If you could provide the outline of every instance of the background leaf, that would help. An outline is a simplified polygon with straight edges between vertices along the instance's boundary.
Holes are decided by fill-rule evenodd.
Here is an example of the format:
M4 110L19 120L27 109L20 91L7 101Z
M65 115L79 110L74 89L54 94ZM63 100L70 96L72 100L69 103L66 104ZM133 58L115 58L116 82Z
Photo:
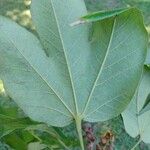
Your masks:
M149 125L150 121L149 117L150 113L150 111L146 111L141 114L139 114L144 105L147 98L150 92L150 71L147 69L145 69L145 71L143 75L143 77L138 90L133 99L128 107L122 114L126 131L127 131L127 133L133 137L140 135L140 139L146 143L150 143L150 135L149 137L150 130ZM148 104L146 107L150 104L148 102Z
M6 135L11 133L12 132L17 129L23 129L30 125L33 125L37 123L31 121L30 119L23 115L22 111L18 108L16 104L8 97L3 95L0 95L0 138L1 138Z

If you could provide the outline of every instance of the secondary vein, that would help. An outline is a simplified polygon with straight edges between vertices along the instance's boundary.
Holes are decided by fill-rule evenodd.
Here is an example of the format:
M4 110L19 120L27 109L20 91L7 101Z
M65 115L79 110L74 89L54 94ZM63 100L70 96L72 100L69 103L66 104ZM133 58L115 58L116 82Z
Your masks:
M74 85L71 71L67 56L64 44L62 36L60 29L59 24L56 13L53 2L53 0L51 0L52 7L54 12L54 15L56 20L57 26L61 41L62 45L65 58L68 70L70 78L71 85L73 93L74 98L74 102L76 111L76 117L78 114L78 107L76 95Z

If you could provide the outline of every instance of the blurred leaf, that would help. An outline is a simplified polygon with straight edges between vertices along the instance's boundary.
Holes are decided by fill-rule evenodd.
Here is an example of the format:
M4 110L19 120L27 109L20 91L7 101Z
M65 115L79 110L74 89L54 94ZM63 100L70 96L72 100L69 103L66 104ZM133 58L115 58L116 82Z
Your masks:
M77 134L73 135L73 132L77 133L76 132L75 127L74 125L72 129L68 131L69 128L73 126L72 125L66 126L68 127L62 128L49 127L46 125L42 124L40 125L36 125L30 126L25 129L26 130L33 133L35 135L41 139L42 143L43 143L49 146L49 147L56 148L65 148L67 150L71 148L75 148L75 147L79 146L79 142L77 138ZM68 130L65 130L66 129Z
M14 132L2 138L2 141L9 145L11 147L15 150L27 150L28 144L29 143L25 141L23 137L22 137L24 133L20 131L16 132ZM34 138L30 139L33 140L34 140Z
M4 95L0 95L0 138L7 135L8 134L9 134L15 130L18 129L23 129L30 125L35 124L37 124L29 119L30 118L25 117L23 113L13 101L14 100L12 100L8 97Z
M30 143L28 146L28 150L42 150L46 148L47 146L43 144L42 144L39 142L33 142L35 143Z
M13 150L13 149L9 147L10 146L5 143L2 143L0 140L0 150Z

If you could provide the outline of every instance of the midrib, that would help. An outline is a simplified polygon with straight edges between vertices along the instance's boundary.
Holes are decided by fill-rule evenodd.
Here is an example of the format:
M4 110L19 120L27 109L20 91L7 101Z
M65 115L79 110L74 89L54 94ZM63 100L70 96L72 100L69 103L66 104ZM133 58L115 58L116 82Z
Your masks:
M109 53L110 48L112 41L114 33L116 22L116 18L114 18L113 26L112 27L112 31L110 37L110 38L106 52L106 53L101 66L98 74L94 82L92 89L90 93L86 104L81 116L82 116L83 119L84 117L84 115L86 111L91 100L91 98L95 89L96 86L99 79L99 77L100 77L104 67L105 63L107 59L107 57Z
M76 112L77 113L73 115L76 115L74 116L75 118L78 117L79 111L78 112L78 107L76 95L74 85L72 75L69 62L68 63L68 58L66 53L66 49L65 48L63 39L62 34L60 30L59 22L57 17L53 2L53 0L51 0L52 8L54 13L55 21L56 19L57 28L60 36L61 44L62 42L63 51L65 58L66 62L69 75L71 84L71 86L73 93L74 101Z

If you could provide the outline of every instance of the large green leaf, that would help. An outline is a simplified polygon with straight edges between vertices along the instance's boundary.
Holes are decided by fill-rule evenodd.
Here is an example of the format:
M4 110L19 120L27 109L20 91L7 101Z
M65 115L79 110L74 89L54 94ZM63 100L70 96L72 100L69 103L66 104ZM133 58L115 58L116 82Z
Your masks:
M127 133L133 137L140 135L140 139L146 143L150 143L150 125L149 127L150 121L150 108L149 110L147 109L144 111L145 108L149 107L150 104L149 103L145 106L144 110L143 108L145 104L147 98L149 98L148 96L150 93L150 71L147 69L145 69L142 79L137 92L135 94L131 102L128 107L122 114L126 131L127 131ZM143 110L142 114L141 111L141 110Z
M78 132L81 133L80 124L81 120L94 122L107 120L121 113L129 102L133 95L138 84L141 74L146 52L147 39L147 35L140 12L135 9L131 9L120 14L116 17L111 17L94 23L93 28L93 34L89 42L89 31L90 25L84 25L71 27L70 24L87 13L83 0L32 0L32 17L34 22L42 44L46 52L43 51L39 41L35 36L16 24L0 16L0 76L4 82L5 88L8 93L24 111L28 115L34 120L47 123L56 126L64 126L69 124L75 119L77 124Z
M56 49L53 48L51 43L47 48L50 55L48 58L43 52L38 40L30 33L10 21L1 17L0 23L1 37L1 76L4 82L7 92L14 98L21 108L31 117L36 120L46 122L53 125L62 126L69 124L73 118L81 117L87 121L100 121L109 119L119 114L124 109L134 92L141 74L143 62L145 57L145 52L147 40L147 35L145 31L140 13L135 8L122 14L117 17L113 17L96 23L94 28L93 39L90 44L88 40L88 31L87 26L71 27L68 25L74 20L85 13L86 13L85 9L78 9L78 3L85 8L81 1L64 2L55 0L55 2L51 1L37 1L37 0L32 3L33 11L42 10L49 10L53 13L42 13L42 15L38 16L39 13L35 13L32 18L36 15L35 23L38 27L37 30L41 36L41 39L47 35L46 39L55 45ZM51 23L41 27L41 24L51 19ZM70 18L67 14L71 11ZM50 15L44 17L43 14ZM40 9L36 9L40 6Z
M69 25L78 18L86 13L84 5L80 0L76 1L61 1L57 0L53 1L49 0L33 0L31 5L32 11L32 17L41 40L49 54L49 58L57 67L60 72L63 68L68 76L70 83L68 86L73 91L71 100L75 103L76 108L70 110L77 111L78 115L82 114L83 119L87 121L97 121L109 119L117 112L110 104L115 105L122 105L121 110L125 105L118 102L119 98L128 103L131 93L134 91L137 84L133 83L133 75L135 80L139 78L141 67L137 64L137 60L131 59L134 55L140 64L145 54L146 45L147 37L145 33L145 30L142 26L142 20L139 13L136 9L132 9L116 18L112 17L106 20L96 23L94 28L93 39L91 42L91 47L89 47L89 41L87 41L87 26L70 27ZM143 38L137 38L140 42L138 49L137 48L138 42L131 41L131 39L135 39L135 32L140 35L143 34ZM129 80L131 80L133 88L127 90L129 86ZM123 79L119 79L127 71L130 76L125 75ZM110 86L118 85L114 92ZM121 92L126 86L127 94ZM132 70L137 69L137 74ZM63 91L65 88L62 83L58 82L63 86ZM139 49L140 55L136 54ZM138 18L135 20L133 22L133 18ZM113 111L113 113L108 113L109 111ZM113 79L117 77L117 81ZM121 24L123 28L120 28ZM106 105L104 102L106 99ZM118 107L118 113L120 111ZM136 30L141 28L141 30ZM130 63L131 69L129 66Z

